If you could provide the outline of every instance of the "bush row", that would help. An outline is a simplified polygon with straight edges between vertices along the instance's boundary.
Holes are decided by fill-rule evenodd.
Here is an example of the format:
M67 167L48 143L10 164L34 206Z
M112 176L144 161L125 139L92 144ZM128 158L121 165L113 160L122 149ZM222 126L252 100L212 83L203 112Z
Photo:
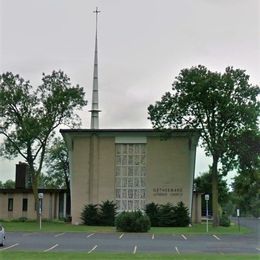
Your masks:
M106 201L99 204L89 204L85 206L81 216L83 223L87 225L97 225L112 226L116 225L117 229L122 231L135 232L144 232L149 230L150 226L159 227L184 227L189 225L190 221L188 208L184 204L183 202L180 202L175 206L169 203L163 205L159 205L154 203L147 204L145 210L145 215L141 211L127 212L121 212L116 218L116 205L111 201Z
M145 213L149 216L151 222L151 226L156 227L184 227L189 225L190 223L189 211L187 207L186 208L183 202L179 202L176 206L174 206L170 203L160 205L153 203L147 204L145 209Z
M110 201L106 200L108 201L103 202L100 204L89 204L85 206L82 213L81 214L81 219L85 225L94 226L98 225L107 226L114 226L115 220L116 210L116 206L114 202Z

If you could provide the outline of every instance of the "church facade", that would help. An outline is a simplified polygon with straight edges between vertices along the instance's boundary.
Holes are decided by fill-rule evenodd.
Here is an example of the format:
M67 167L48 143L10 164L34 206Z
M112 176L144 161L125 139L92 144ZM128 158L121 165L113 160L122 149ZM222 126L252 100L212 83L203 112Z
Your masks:
M80 215L83 210L84 206L91 203L96 204L108 200L116 202L118 211L144 210L146 204L153 202L160 204L164 204L169 202L175 205L180 201L184 202L193 218L197 223L198 217L194 215L198 211L200 204L193 197L193 183L195 167L196 149L199 137L199 131L195 130L172 130L171 134L166 138L162 138L162 132L150 129L69 129L60 131L67 144L69 150L71 179L71 209L72 223L77 224L81 223Z
M192 129L172 130L168 138L163 138L163 132L151 129L99 129L99 107L98 66L98 51L97 22L100 11L96 8L94 12L96 16L96 24L93 79L92 102L91 111L91 120L90 129L74 129L60 130L67 145L69 152L70 161L71 187L71 215L73 224L77 224L81 223L80 217L85 205L90 204L97 204L107 200L116 202L118 212L123 211L143 210L146 204L153 202L159 204L164 204L169 202L176 205L180 201L184 202L195 222L199 222L200 210L200 195L193 196L193 183L195 167L196 149L200 132Z

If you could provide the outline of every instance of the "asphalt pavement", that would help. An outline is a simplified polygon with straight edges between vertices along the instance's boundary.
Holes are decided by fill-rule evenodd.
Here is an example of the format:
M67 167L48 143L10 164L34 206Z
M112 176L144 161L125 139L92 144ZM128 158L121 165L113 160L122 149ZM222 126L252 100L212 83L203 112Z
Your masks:
M6 242L4 247L0 248L0 251L6 250L52 252L86 252L90 253L99 252L125 252L135 254L142 252L151 252L180 254L187 253L208 253L229 254L233 253L240 254L260 254L259 225L260 219L248 219L240 218L240 224L252 228L252 233L243 235L212 235L208 234L202 235L185 235L187 234L173 235L170 234L166 235L161 234L141 233L87 233L65 232L58 233L44 232L7 232L6 237Z

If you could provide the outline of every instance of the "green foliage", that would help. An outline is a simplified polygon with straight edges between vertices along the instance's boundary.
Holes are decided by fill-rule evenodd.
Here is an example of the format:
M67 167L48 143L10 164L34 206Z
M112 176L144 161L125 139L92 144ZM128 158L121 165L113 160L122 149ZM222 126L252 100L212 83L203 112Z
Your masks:
M17 220L20 222L27 222L28 220L28 218L26 217L21 217Z
M257 218L259 218L260 216L260 193L258 193L258 195L254 197L251 201L251 210L250 210L252 215Z
M84 99L84 93L83 89L77 85L72 87L70 79L63 71L54 71L49 75L43 74L42 83L39 87L35 88L21 77L10 72L0 75L0 132L4 137L4 143L1 148L1 155L10 158L20 155L26 162L29 166L29 172L32 182L32 187L36 199L39 185L39 181L48 142L53 135L55 130L62 124L73 126L77 125L81 122L75 111L80 109L88 103ZM38 208L38 199L35 200L36 205Z
M45 160L44 160L47 171L47 175L44 175L42 179L43 185L44 187L49 188L66 188L69 192L70 188L70 184L69 165L69 159L68 150L66 146L65 141L59 137L57 137L52 140L52 142L50 146L46 151L46 155Z
M251 173L256 171L260 169L260 133L258 129L254 129L248 130L248 129L239 134L239 135L235 136L230 140L231 144L229 155L231 157L236 157L238 158L236 166L237 166L239 173Z
M229 192L229 196L230 198L228 202L223 206L223 213L224 211L226 215L227 213L227 216L235 216L236 210L236 205L234 203L233 197L234 199L234 197L232 192Z
M222 166L222 174L227 174L228 171L234 168L238 160L237 153L233 145L233 140L241 136L245 132L249 130L258 131L257 120L259 116L260 103L257 98L260 92L260 87L249 84L249 77L243 70L227 67L224 73L212 72L203 66L199 66L181 70L173 84L172 93L168 92L158 101L155 104L148 107L149 116L155 129L168 129L181 128L193 128L201 130L201 141L207 155L212 156L213 160L211 168L213 177L212 184L214 225L218 225L219 216L218 215L218 166L220 161ZM246 155L247 147L243 153Z
M189 209L186 207L185 206L183 202L179 202L174 208L174 212L173 216L174 222L174 226L179 227L185 227L189 225L190 224Z
M156 227L159 226L159 205L152 202L152 203L147 204L145 207L145 212L150 219L151 225L152 227Z
M81 219L85 225L94 226L98 225L107 226L114 226L116 211L116 206L114 202L112 201L108 201L108 200L99 204L89 204L85 206L81 214Z
M3 184L0 180L0 188L5 189L14 189L15 187L15 182L12 180L10 179L8 180L4 183Z
M210 172L205 172L195 178L194 183L196 187L196 191L205 194L210 194L209 207L209 211L212 212L212 173ZM218 194L219 192L218 201L219 203L223 208L229 199L228 186L226 180L224 180L222 176L218 176ZM202 206L202 211L205 212L205 203L203 203Z
M83 224L92 226L99 225L100 223L99 215L98 210L98 205L96 204L89 204L85 206L82 213L81 214L81 219L83 222Z
M107 226L114 226L115 221L116 209L116 204L112 201L108 201L108 200L106 201L101 203L100 205L100 209L99 213L100 215L99 217L100 221L100 225Z
M159 223L158 223L160 227L170 227L174 226L175 223L174 218L174 206L170 203L166 203L168 204L160 205L159 208L159 214L158 219L159 217Z
M223 214L220 219L220 226L227 227L229 227L231 223L230 219L229 218L226 214Z
M235 177L234 178L234 182L232 183L233 193L233 201L236 206L236 208L240 208L241 215L245 216L249 216L252 215L256 217L260 217L260 184L259 186L260 180L260 173L259 168L257 169L244 171Z
M189 225L190 221L188 208L186 207L185 206L183 202L179 202L176 207L174 206L170 203L159 205L159 209L157 217L158 220L159 218L158 226L163 227L184 227Z
M260 157L260 132L252 131L247 131L236 138L233 138L233 148L231 151L231 157L234 153L238 154L239 163L238 164L238 175L234 179L232 184L233 192L233 201L237 208L240 208L241 215L252 215L256 217L260 217Z
M186 207L185 206L183 202L179 202L176 207L174 206L170 203L159 205L152 202L146 205L145 211L147 215L150 219L152 228L153 227L184 227L189 225L190 221L188 208Z
M121 213L116 217L115 224L118 231L129 232L146 232L150 229L151 225L149 217L145 215L140 211L134 211L132 212L123 212Z

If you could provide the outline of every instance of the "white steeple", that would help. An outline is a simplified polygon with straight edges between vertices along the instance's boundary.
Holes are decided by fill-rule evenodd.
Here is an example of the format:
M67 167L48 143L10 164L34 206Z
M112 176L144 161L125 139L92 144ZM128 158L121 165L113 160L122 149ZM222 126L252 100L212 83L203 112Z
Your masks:
M96 15L96 26L95 45L94 63L93 82L92 103L92 107L90 111L91 113L91 129L98 129L99 127L99 112L101 112L101 110L99 110L98 93L98 58L97 39L97 31L98 17L98 13L100 13L100 10L99 12L97 7L96 10L94 12Z

